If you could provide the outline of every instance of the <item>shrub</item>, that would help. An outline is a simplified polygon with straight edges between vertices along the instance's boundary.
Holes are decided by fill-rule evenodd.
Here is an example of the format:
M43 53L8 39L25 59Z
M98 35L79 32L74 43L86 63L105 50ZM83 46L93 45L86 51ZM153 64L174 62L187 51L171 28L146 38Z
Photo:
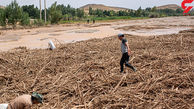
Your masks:
M2 26L6 26L6 21L5 10L4 9L0 9L0 25Z
M149 16L149 18L159 18L161 16L157 13L150 13Z
M21 20L21 25L25 26L29 26L30 24L30 19L28 13L23 13Z
M55 4L52 4L51 8L49 9L50 15L50 19L52 24L56 24L57 23L63 18L62 13L62 11L61 10L57 8L57 2L53 3Z
M22 16L23 12L22 10L16 1L17 0L15 0L5 8L6 18L8 19L8 23L13 25L15 27L17 23L21 21Z
M44 21L39 19L38 20L34 20L34 25L39 26L43 26L44 25Z

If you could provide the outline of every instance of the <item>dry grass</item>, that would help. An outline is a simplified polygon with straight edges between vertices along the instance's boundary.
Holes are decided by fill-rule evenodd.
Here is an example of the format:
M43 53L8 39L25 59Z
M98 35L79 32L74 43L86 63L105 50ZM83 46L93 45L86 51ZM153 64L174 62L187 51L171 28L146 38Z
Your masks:
M0 54L0 103L7 102L22 94L29 94L35 91L44 94L44 104L33 108L48 109L67 109L72 108L79 109L83 108L88 109L162 109L166 108L173 109L192 109L194 106L194 70L193 66L194 60L194 37L192 32L186 33L162 36L149 37L127 36L130 46L133 52L133 59L131 63L138 68L138 72L134 73L129 69L125 69L126 74L119 74L119 61L121 56L120 49L120 43L116 36L102 39L96 39L67 44L53 51L45 50L28 50L24 48L13 51L5 52Z

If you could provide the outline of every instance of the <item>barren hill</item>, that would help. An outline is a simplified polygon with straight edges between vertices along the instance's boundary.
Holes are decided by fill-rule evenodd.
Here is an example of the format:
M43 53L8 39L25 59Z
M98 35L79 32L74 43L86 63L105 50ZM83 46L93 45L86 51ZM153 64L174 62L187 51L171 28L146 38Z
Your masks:
M121 10L127 10L127 8L116 7L106 6L102 4L90 4L80 7L80 9L84 9L85 12L89 12L89 9L90 7L95 10L95 9L108 10L120 11Z
M0 8L5 8L5 7L0 5Z
M170 5L165 5L157 7L157 9L170 9L175 10L179 8L181 8L181 7L175 4L168 4Z

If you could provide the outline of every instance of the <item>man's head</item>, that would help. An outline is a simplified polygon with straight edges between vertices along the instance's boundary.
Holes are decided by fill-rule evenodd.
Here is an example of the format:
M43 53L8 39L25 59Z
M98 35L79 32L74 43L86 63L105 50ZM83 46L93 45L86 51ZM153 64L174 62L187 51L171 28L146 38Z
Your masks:
M124 35L125 34L120 33L119 35L118 33L118 37L121 41L123 39Z
M43 98L42 95L39 94L35 92L33 92L31 99L32 99L32 103L35 104L42 103L43 102Z

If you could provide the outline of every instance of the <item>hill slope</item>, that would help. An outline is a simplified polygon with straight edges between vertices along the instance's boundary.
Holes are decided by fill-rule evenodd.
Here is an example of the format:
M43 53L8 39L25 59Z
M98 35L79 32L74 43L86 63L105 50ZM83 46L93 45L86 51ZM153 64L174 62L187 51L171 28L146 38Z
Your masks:
M165 5L157 7L157 9L170 9L175 10L179 8L181 8L181 7L175 4L168 4L170 5Z
M5 7L0 5L0 8L5 8Z
M106 10L112 10L116 11L123 10L127 10L127 8L115 7L107 6L100 4L90 4L80 7L80 9L84 9L85 12L89 12L89 7L90 7L95 10L97 9Z

